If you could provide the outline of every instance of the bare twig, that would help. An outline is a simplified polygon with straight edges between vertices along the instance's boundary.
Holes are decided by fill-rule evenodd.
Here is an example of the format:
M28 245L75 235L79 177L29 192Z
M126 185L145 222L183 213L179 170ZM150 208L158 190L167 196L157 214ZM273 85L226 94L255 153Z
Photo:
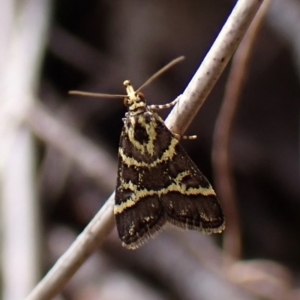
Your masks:
M33 139L29 129L21 125L21 121L36 92L38 81L40 64L45 44L45 35L49 22L50 6L48 1L32 0L23 1L21 6L14 0L1 1L1 30L10 33L6 36L1 34L1 49L6 47L5 51L1 51L1 77L0 81L3 85L1 89L0 122L0 138L1 142L0 153L1 226L2 282L3 299L23 299L35 285L39 277L39 219L35 180L35 156Z
M182 95L179 102L174 108L166 121L169 128L174 132L181 134L185 131L197 113L224 69L228 62L244 35L263 0L239 0L211 48Z
M114 192L101 208L101 209L84 230L77 238L71 246L57 262L54 266L26 299L39 299L43 300L50 299L60 292L66 283L86 260L95 250L111 231L115 224L113 215L114 197Z
M167 124L174 132L183 133L195 115L235 50L252 20L262 1L254 0L239 0L236 6L212 48L194 77L182 96L179 104L175 107L167 120ZM103 240L105 236L114 225L112 208L114 204L113 194L84 231L73 244L69 250L64 254L53 268L32 292L27 298L27 300L39 299L43 300L50 299L62 289L64 285L74 273ZM97 224L97 228L91 225L92 224Z
M258 31L263 20L268 7L271 1L266 0L259 11L239 47L233 59L231 72L229 76L224 98L222 106L215 127L212 159L214 168L216 188L223 204L225 214L227 218L226 231L224 234L224 249L228 255L235 259L239 259L241 252L241 233L239 217L236 201L234 182L229 154L229 145L232 125L237 108L239 98L242 91L247 73L251 52Z

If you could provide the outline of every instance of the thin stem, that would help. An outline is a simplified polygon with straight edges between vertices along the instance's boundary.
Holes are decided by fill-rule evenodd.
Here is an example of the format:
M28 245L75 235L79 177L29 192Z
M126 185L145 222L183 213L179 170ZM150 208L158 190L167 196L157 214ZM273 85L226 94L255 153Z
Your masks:
M1 293L2 299L24 299L40 278L40 238L41 231L39 211L39 203L37 199L35 143L31 131L22 125L22 121L37 92L41 62L46 44L46 38L51 12L51 2L47 0L27 0L20 2L12 0L0 1L1 19L1 32L0 36L1 46L1 64L0 77L1 87L0 110L0 199L1 257Z
M190 82L181 96L180 100L168 117L166 123L172 131L181 134L185 131L192 121L201 107L218 79L226 66L243 37L261 4L264 0L238 0L233 10L222 29L217 38Z
M236 198L235 187L232 168L230 161L229 148L229 144L232 131L232 127L241 93L243 89L248 70L251 53L257 34L266 12L270 1L266 0L259 11L248 31L241 43L234 57L226 88L222 106L216 123L213 141L212 161L214 169L216 189L220 197L226 218L226 230L224 234L224 249L227 255L235 259L239 259L241 255L241 231L239 215Z

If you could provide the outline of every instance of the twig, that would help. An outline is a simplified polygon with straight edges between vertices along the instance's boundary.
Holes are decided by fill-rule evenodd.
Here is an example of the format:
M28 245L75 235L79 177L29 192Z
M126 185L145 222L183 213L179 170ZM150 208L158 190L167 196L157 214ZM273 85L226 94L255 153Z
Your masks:
M223 204L225 214L227 218L226 231L224 234L224 249L227 255L235 259L239 259L241 254L241 233L239 215L237 207L232 168L230 163L229 146L232 126L237 108L239 98L242 91L247 73L251 52L258 31L263 20L268 7L271 1L266 0L259 11L234 56L222 106L216 123L213 141L212 159L214 170L216 188Z
M5 51L1 51L1 77L0 81L3 85L1 89L0 122L0 159L1 223L2 285L3 299L23 299L35 285L39 277L39 236L40 232L39 219L36 191L35 168L35 155L33 139L30 130L22 125L21 121L25 115L27 107L31 102L36 91L42 54L45 46L45 33L49 23L50 1L30 0L22 1L22 5L18 5L16 1L1 1L1 30L10 33L6 36L1 35L1 49L6 47Z
M114 199L114 192L87 226L84 231L80 234L71 246L56 263L43 279L26 299L39 299L43 300L50 299L60 292L63 287L72 276L93 252L112 230L115 224L113 213Z
M264 0L239 0L211 48L182 95L179 102L174 108L165 122L172 131L181 134L185 131L195 116L209 94L243 37L258 9L263 1Z
M167 124L175 133L183 133L190 123L211 89L235 50L252 20L262 1L254 0L239 0L236 6L222 30L214 45L201 66L183 94L179 103L173 110L167 120ZM91 222L86 229L73 244L69 250L64 254L52 269L27 298L27 300L45 300L50 299L60 291L69 279L88 257L99 245L113 226L114 222L112 209L114 204L113 194L100 211ZM98 224L97 229L90 224ZM81 241L89 239L88 243ZM93 227L92 231L87 228Z

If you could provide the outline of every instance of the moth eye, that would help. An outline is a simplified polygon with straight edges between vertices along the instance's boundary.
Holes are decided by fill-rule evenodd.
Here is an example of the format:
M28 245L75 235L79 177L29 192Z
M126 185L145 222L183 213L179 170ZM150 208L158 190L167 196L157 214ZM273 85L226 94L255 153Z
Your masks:
M145 99L145 97L143 93L141 92L137 92L136 94L140 100L141 99L143 102Z
M129 99L128 98L124 98L123 102L126 107L130 106L129 105Z

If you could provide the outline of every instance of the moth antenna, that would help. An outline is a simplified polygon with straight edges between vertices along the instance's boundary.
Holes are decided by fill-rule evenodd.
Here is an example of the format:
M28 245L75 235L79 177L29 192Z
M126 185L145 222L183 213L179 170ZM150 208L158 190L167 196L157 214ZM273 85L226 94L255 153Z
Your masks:
M121 98L128 97L125 95L119 95L109 94L97 93L93 93L81 91L71 90L73 91L69 91L68 94L73 95L77 95L90 97L107 98Z
M143 88L149 84L157 78L166 71L178 63L185 59L184 55L179 57L173 60L157 72L148 79L140 88L135 91L138 92ZM68 94L73 95L85 96L89 97L106 98L123 98L128 96L126 95L115 95L111 94L95 93L81 91L73 90L71 91L69 91Z
M173 60L161 69L154 74L140 87L135 91L138 92L143 88L149 84L153 81L163 73L178 63L185 59L184 55L179 57Z

